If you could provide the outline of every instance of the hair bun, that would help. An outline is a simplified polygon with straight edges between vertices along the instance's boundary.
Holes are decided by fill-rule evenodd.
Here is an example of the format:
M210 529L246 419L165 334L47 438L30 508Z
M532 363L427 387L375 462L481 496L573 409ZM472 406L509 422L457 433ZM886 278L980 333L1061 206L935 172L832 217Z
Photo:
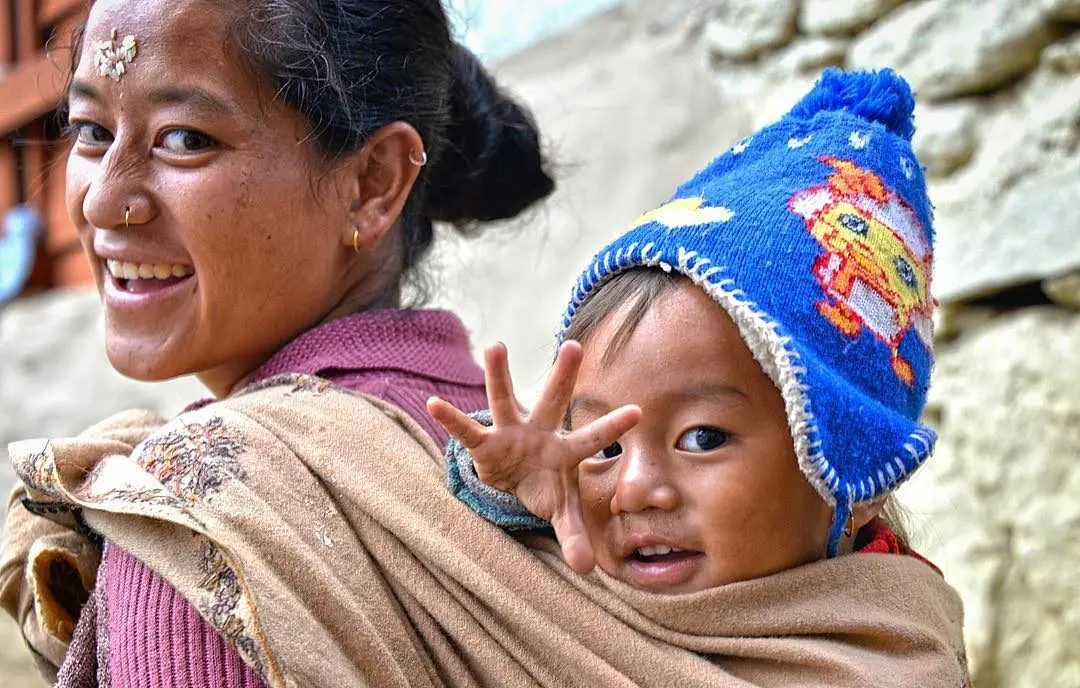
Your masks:
M811 91L791 109L790 116L800 119L810 119L819 112L834 111L845 111L868 120L882 124L891 132L910 141L915 130L913 116L915 103L910 87L906 81L892 70L846 72L836 68L828 68L822 75Z
M502 92L474 55L460 44L453 44L451 62L450 117L446 135L447 145L434 156L430 170L426 215L433 220L459 224L512 218L554 190L554 181L547 171L537 129L531 113Z

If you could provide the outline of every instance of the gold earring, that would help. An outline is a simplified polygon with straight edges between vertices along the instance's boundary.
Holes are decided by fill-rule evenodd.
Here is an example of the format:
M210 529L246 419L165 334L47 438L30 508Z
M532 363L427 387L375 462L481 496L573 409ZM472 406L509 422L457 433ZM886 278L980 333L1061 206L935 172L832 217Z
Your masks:
M125 210L124 221L125 228L130 228L130 218L131 210L130 206L125 206Z
M854 517L853 513L849 513L844 532L845 537L851 537L855 533L856 527L855 517Z
M355 254L360 254L360 249L359 245L360 233L358 228L354 228L353 237L353 246Z

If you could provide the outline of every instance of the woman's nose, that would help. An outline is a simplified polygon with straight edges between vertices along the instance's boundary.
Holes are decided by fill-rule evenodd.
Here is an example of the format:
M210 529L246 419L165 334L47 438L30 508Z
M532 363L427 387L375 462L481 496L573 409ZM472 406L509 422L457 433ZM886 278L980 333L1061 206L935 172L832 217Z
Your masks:
M611 510L613 514L642 512L653 508L667 511L675 510L679 503L679 495L669 471L668 462L655 454L634 450L628 450L622 460L613 497L611 501Z
M82 209L85 220L90 226L102 229L122 230L129 227L144 224L150 220L154 211L150 195L146 192L145 173L135 155L125 153L114 144L101 159L99 164L89 172L88 187L82 203Z

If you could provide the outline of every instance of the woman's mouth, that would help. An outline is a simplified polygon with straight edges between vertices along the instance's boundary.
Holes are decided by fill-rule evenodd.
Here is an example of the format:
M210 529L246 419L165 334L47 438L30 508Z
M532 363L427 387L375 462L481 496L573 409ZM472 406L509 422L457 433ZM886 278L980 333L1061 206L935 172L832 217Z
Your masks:
M660 588L676 586L687 582L704 562L704 556L702 552L664 545L651 545L636 548L626 559L632 583L645 588Z
M194 269L188 265L165 263L136 263L113 260L105 260L105 266L110 280L118 291L130 294L145 294L163 291L184 281L194 275Z

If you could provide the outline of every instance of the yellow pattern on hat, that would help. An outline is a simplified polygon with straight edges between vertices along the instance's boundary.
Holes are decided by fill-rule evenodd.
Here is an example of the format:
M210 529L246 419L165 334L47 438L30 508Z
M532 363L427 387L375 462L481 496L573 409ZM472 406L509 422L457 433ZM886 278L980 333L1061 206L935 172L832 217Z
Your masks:
M718 206L713 207L703 206L704 199L700 197L693 197L674 200L641 215L625 232L653 222L658 222L671 229L701 226L709 224L729 222L735 216L734 212L726 207Z

